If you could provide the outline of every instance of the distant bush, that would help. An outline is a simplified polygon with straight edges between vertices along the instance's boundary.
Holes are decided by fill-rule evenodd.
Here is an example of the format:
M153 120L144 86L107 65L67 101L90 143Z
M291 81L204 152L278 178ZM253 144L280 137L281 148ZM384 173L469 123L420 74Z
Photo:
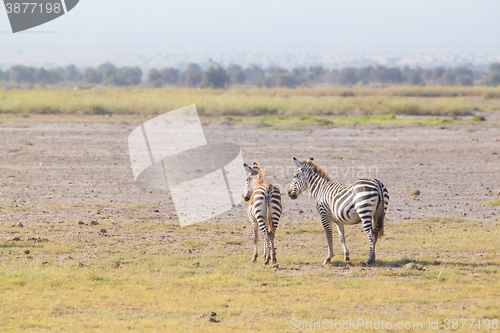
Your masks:
M106 78L103 82L103 83L107 85L118 86L118 87L122 86L126 86L126 82L119 76L115 74Z
M378 66L370 71L370 74L372 78L375 82L384 83L398 83L402 82L402 73L400 69L396 67L392 68L386 68L388 67L378 65Z
M472 75L466 75L460 74L455 77L455 85L458 86L473 86L473 80Z
M178 83L179 73L178 69L170 68L165 68L167 69L159 70L155 69L151 69L148 74L148 83L152 86L157 87L161 87L165 85L174 85Z
M263 81L266 75L263 69L256 65L253 65L248 68L244 69L243 72L245 76L245 82L247 82L252 85L258 86L262 86L263 85Z
M202 80L199 87L205 88L224 89L225 85L229 78L226 71L220 66L215 67L211 66L203 73Z
M485 81L487 85L495 86L500 85L500 63L495 63L491 64L487 75Z
M339 83L342 85L351 85L356 84L358 80L357 77L356 72L356 68L352 67L345 67L347 68L342 68L339 73Z
M103 79L103 75L102 72L92 68L89 68L84 71L83 75L85 82L92 84L97 84L102 83Z
M160 74L164 83L168 85L174 85L178 83L179 73L180 72L176 69L172 68L167 68L160 71Z
M446 73L446 70L442 67L435 67L433 71L431 77L432 80L436 81L440 79L442 75Z
M116 75L120 77L125 83L125 85L137 85L141 83L142 77L142 72L140 68L138 67L123 67L118 70L118 71Z
M487 76L485 81L487 85L493 86L497 86L500 85L500 72L489 72Z
M10 81L14 83L34 83L34 77L33 77L35 70L34 68L20 65L15 65L17 66L12 66L10 69Z
M148 82L151 86L158 87L162 87L163 85L163 81L162 77L160 73L157 69L153 68L148 73Z
M97 67L97 70L101 72L103 77L104 82L106 80L117 73L117 67L112 64L108 62L103 64L102 64Z
M244 83L246 79L245 73L244 73L242 68L238 65L230 65L227 70L228 71L229 79L229 83L232 84L236 84L240 85Z
M9 81L9 79L10 75L8 71L4 71L0 70L0 81Z
M437 81L438 84L446 86L450 86L454 85L455 81L455 76L452 74L447 72L443 74Z
M73 65L68 65L63 72L63 80L68 81L81 81L83 77L81 72L79 72L77 68Z
M202 79L203 72L202 71L199 65L194 63L190 63L188 66L186 71L181 73L181 80L180 80L182 84L188 87L193 87L199 85Z
M51 73L43 68L36 69L35 71L33 75L33 76L35 83L43 84L47 84L52 83L51 77Z
M422 83L423 81L419 73L415 71L414 71L410 73L409 74L406 81L411 85L418 85Z
M295 77L291 74L285 73L281 73L276 76L276 84L274 84L278 87L282 87L293 88L297 85L296 82Z
M373 67L371 66L366 66L368 67L364 67L357 70L357 72L356 76L358 81L362 81L363 84L367 84L372 81L371 74Z

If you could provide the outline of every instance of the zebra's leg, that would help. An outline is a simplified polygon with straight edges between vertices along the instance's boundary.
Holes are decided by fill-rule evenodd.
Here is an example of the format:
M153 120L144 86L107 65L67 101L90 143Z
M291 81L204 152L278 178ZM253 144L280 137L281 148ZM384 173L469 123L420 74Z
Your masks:
M264 265L268 265L270 258L270 249L268 231L265 222L265 218L262 216L257 216L258 226L258 228L262 231L262 235L264 246Z
M322 222L326 235L328 246L328 255L323 264L324 265L325 265L329 262L331 262L331 258L332 258L334 254L333 254L332 233L332 221L330 217L326 216L322 216L321 218Z
M257 221L252 220L253 235L254 247L254 253L252 262L256 262L256 261L258 257L258 248L257 250L258 242L258 232Z
M339 239L342 244L344 253L344 259L345 261L349 261L350 260L349 256L349 252L346 246L345 239L344 229L344 225L342 224L336 223L339 235Z
M270 241L269 237L270 233L269 233L266 228L265 230L263 230L264 249L264 265L265 265L269 264L270 258L271 260L270 249Z
M372 224L372 216L362 217L362 223L364 230L368 237L370 245L370 251L369 258L367 262L367 265L372 265L375 260L375 252L376 238L373 233Z
M271 250L272 259L272 263L275 264L277 261L276 257L276 253L274 243L275 234L271 232L269 234Z

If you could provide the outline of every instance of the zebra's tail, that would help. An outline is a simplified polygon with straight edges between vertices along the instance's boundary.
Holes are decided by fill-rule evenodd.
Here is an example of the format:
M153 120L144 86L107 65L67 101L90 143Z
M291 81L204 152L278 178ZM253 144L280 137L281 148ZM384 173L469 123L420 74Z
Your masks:
M382 237L384 234L384 226L385 210L384 203L385 205L384 194L384 190L383 186L378 186L380 187L379 191L379 201L378 206L375 213L374 219L373 232L375 237L378 238Z
M267 213L266 214L266 223L267 231L272 233L275 234L275 229L273 221L272 210L271 206L271 202L272 184L268 189L268 193L266 196L266 203L265 201Z

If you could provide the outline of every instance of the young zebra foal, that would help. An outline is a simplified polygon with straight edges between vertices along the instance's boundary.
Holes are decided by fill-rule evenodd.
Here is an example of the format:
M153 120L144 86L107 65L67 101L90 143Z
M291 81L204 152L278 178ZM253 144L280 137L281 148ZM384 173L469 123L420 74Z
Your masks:
M345 244L344 225L353 225L361 222L370 242L370 252L367 266L375 261L375 246L378 238L383 235L384 227L384 219L389 201L389 194L384 185L378 179L360 179L348 186L336 181L331 181L327 173L318 165L314 161L312 157L308 160L299 161L293 156L294 161L298 168L288 193L289 197L294 200L303 192L308 189L316 204L317 209L321 217L321 221L325 230L328 244L328 255L323 264L329 262L333 256L332 237L332 222L336 224L339 234L339 238L343 246L345 260L349 261L349 253Z
M247 212L253 228L254 244L254 254L252 262L256 262L258 255L257 249L258 235L257 225L262 232L264 244L264 265L268 264L271 258L272 252L272 262L276 264L276 253L274 245L274 239L276 230L282 213L281 198L280 190L275 186L269 183L263 183L264 174L261 168L254 162L252 168L244 163L243 165L247 173L246 184L242 195L244 200L249 202Z

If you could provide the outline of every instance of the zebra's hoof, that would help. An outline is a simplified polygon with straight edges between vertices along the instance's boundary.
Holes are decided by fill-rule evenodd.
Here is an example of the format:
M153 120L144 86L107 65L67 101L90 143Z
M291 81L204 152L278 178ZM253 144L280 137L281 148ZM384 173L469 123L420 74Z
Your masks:
M272 261L273 264L276 264L277 262L276 258L275 260L274 258Z
M370 266L374 263L374 259L370 259L366 262L366 266Z
M323 265L325 265L329 263L331 263L331 258L327 258L323 263Z
M346 261L350 261L350 260L349 256L345 256L344 259Z

